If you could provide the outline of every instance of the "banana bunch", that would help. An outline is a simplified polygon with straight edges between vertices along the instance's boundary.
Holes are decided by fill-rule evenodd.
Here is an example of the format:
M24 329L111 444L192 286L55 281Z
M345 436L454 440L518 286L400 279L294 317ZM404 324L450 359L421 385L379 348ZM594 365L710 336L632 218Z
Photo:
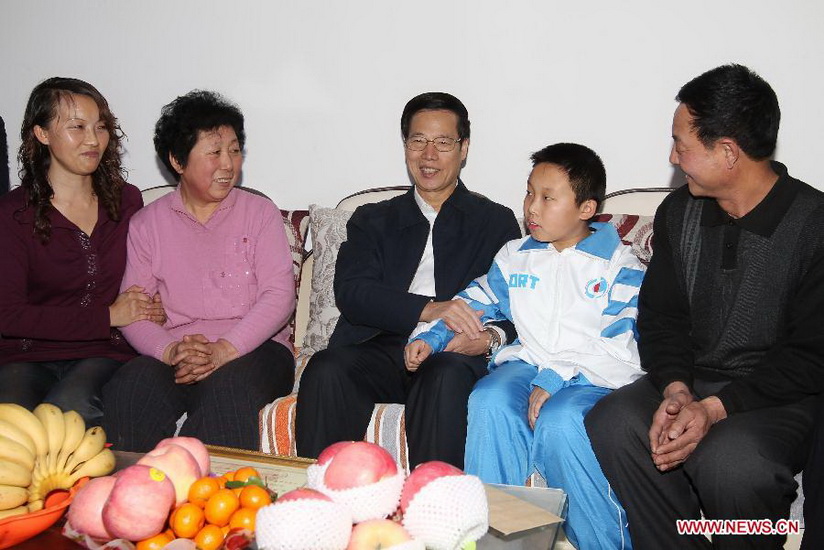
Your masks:
M42 402L32 412L22 406L11 403L0 403L0 518L42 510L46 496L54 489L69 489L81 477L97 477L109 474L115 468L115 457L111 450L105 448L106 436L104 430L99 427L86 428L83 418L75 411L64 412L54 405Z

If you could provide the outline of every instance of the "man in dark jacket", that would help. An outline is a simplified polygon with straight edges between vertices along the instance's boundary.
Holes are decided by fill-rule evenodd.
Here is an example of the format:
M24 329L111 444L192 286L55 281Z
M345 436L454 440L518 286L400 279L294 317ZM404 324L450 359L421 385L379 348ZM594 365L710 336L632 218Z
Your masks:
M788 525L786 521L797 487L793 477L803 466L818 393L824 382L824 194L789 175L785 165L769 160L775 149L780 117L777 97L769 84L744 66L727 64L696 77L680 90L672 127L673 145L669 161L683 170L688 184L666 198L655 215L655 251L639 296L639 351L646 376L599 401L585 421L602 469L626 510L634 548L781 548ZM754 522L698 523L702 512L707 520L759 520Z
M486 373L485 352L502 338L502 330L481 326L478 315L462 301L451 299L470 282L487 271L496 252L509 240L520 237L520 230L512 211L468 190L458 177L468 153L470 125L466 108L456 97L435 91L417 96L408 102L400 119L407 168L414 185L408 193L383 202L358 207L347 225L347 240L339 250L334 284L336 300L341 315L327 349L313 355L302 377L297 402L296 435L298 455L315 458L327 445L338 441L363 439L375 402L405 403L410 466L435 458L463 467L468 396L475 382ZM446 353L433 356L412 373L404 368L403 349L416 324L442 318L461 336Z

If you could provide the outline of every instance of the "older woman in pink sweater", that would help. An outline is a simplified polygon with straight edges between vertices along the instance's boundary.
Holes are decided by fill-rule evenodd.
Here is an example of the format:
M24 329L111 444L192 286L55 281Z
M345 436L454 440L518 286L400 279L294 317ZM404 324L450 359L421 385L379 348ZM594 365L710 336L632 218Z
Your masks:
M292 264L280 212L269 199L235 188L240 175L244 142L243 117L238 108L213 92L193 91L164 107L155 130L155 148L161 160L179 182L177 189L136 213L129 227L127 265L122 288L138 285L162 297L168 321L162 326L149 322L132 323L123 335L142 356L125 364L104 389L105 427L117 450L149 451L159 440L174 433L176 421L185 411L188 415L180 434L200 438L204 443L251 449L258 449L258 409L292 389L294 365L288 322L296 305Z

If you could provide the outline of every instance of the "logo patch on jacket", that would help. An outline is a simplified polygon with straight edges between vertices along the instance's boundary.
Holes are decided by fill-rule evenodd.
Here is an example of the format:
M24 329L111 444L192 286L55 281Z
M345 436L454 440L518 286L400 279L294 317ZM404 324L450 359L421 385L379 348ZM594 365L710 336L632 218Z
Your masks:
M585 291L586 296L590 298L596 298L602 296L606 293L607 289L607 282L604 277L600 277L591 280L586 284Z
M514 273L509 276L508 285L511 288L522 288L535 289L537 283L539 282L540 278L534 275L523 273Z

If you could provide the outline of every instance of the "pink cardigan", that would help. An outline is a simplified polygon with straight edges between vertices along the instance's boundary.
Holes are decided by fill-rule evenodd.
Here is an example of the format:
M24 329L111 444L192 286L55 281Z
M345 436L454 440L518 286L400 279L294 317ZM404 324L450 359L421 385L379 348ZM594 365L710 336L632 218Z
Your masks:
M149 294L160 293L168 319L163 327L147 321L137 322L121 329L128 341L142 354L161 359L166 346L188 334L203 334L212 342L222 337L232 343L242 356L269 339L274 339L291 349L289 321L295 307L295 290L292 263L280 212L271 200L234 188L206 223L202 224L186 211L178 189L146 206L134 215L129 226L126 269L121 290L135 284L144 287Z

